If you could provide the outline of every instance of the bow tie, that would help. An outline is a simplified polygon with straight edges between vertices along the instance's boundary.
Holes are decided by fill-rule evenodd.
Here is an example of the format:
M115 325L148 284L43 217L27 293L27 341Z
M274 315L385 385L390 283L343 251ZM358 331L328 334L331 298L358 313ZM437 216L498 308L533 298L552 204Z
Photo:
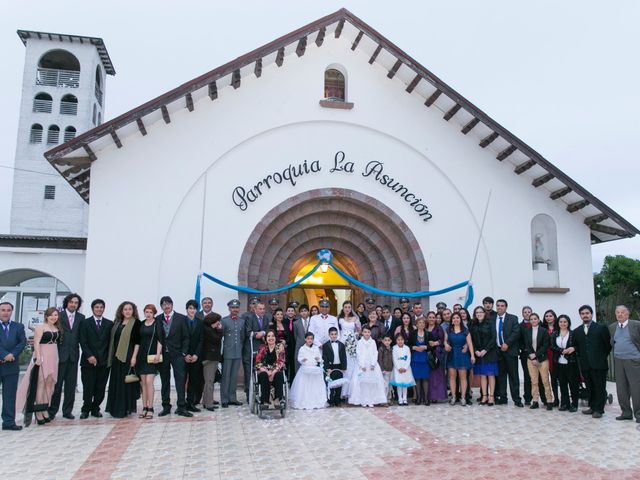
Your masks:
M232 321L233 320L237 320L238 317L236 316L231 316Z

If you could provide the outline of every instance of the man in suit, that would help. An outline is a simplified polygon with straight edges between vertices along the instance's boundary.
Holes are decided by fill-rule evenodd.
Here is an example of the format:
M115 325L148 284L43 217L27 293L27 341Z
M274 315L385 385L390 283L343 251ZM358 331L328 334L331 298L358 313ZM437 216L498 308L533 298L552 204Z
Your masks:
M204 297L201 301L202 310L198 311L196 315L197 318L204 322L205 317L212 315L220 320L221 316L217 313L213 311L213 305L214 303L212 297ZM202 375L201 382L202 388L197 391L195 399L195 405L200 404L203 397L203 393L205 386L204 369L204 363L203 364ZM215 406L220 402L214 401ZM203 362L206 358L202 358ZM213 370L210 367L209 370ZM215 380L215 374L214 377Z
M422 317L425 321L425 326L426 324L426 318L424 315L424 311L423 306L421 302L417 301L418 302L414 302L412 309L413 316L412 319L412 325L415 325L417 320ZM399 325L401 324L401 320L398 324Z
M327 375L331 380L336 380L342 378L347 368L347 362L346 349L344 344L338 340L338 329L332 326L329 330L329 341L325 342L322 349L323 364ZM339 406L341 399L341 388L330 389L329 406Z
M611 349L611 340L608 328L593 321L593 308L588 305L584 305L579 308L579 314L583 323L574 330L574 334L581 372L584 378L589 397L589 408L581 411L585 414L589 414L594 418L601 418L604 413L604 407L606 399L606 379L608 368L607 358Z
M63 299L63 309L59 315L59 323L63 330L62 340L58 345L58 353L59 359L57 380L49 408L49 416L52 420L59 410L62 393L64 387L64 398L62 406L63 418L72 419L76 417L72 414L75 398L78 372L80 328L85 316L79 312L82 304L82 299L77 293L71 293Z
M16 397L20 367L18 360L27 343L24 327L22 324L11 321L11 316L13 312L13 305L8 302L0 302L0 384L2 387L2 430L9 430L18 431L23 428L15 423Z
M494 299L489 296L485 296L482 302L485 312L486 320L489 320L495 322L495 321L497 314L495 310L493 310L494 303Z
M294 336L295 340L294 355L296 369L301 368L297 358L299 349L305 344L305 335L309 332L311 323L309 313L309 306L303 303L299 308L299 315L300 317L298 321L294 323Z
M203 319L203 344L202 349L203 375L205 384L203 392L202 403L204 408L209 411L214 411L219 402L214 400L214 386L218 369L218 365L222 358L222 334L221 317L218 313L212 312Z
M407 297L402 297L399 302L402 313L413 313L411 309L410 308L410 301Z
M109 347L113 322L103 317L105 302L100 299L94 299L91 304L93 315L85 319L80 325L79 340L82 351L80 364L83 389L83 405L81 411L80 419L86 419L90 415L99 418L103 416L100 411L100 405L104 399L106 387L109 375L108 359Z
M613 351L617 393L618 401L622 411L621 415L615 420L632 420L635 415L636 422L640 424L640 321L630 319L630 311L625 305L618 305L615 310L616 322L609 324L609 329ZM630 405L633 399L633 411Z
M525 340L527 331L531 328L531 324L529 321L529 317L533 310L528 306L524 306L522 309L522 321L520 324L520 339L519 343L520 359L524 376L524 396L525 405L530 406L532 401L531 378L529 373L527 360L528 358L527 350ZM543 388L542 396L543 398L545 393Z
M229 315L222 319L223 347L223 365L221 391L221 403L222 408L226 408L230 405L239 406L243 404L237 400L236 388L238 372L243 358L243 348L247 331L244 317L239 316L240 306L239 300L233 299L227 303L229 310ZM251 370L245 372L246 376L251 375ZM258 340L264 337L263 334Z
M242 360L243 360L244 384L244 390L247 398L249 398L250 375L252 371L254 360L260 346L265 342L266 332L269 328L269 321L265 312L265 306L262 302L256 301L256 303L250 303L249 311L242 315L246 332L245 330ZM258 299L254 297L252 301Z
M196 318L203 320L208 315L213 312L213 301L211 297L204 297L201 301L202 310L198 311L196 314Z
M164 296L159 300L163 313L156 316L156 320L161 320L165 333L165 342L163 356L163 361L159 366L161 381L162 410L157 416L162 417L171 413L170 392L170 381L171 369L173 373L177 397L177 405L176 414L186 417L192 417L192 413L186 410L185 391L185 358L188 352L190 334L185 316L173 310L173 302L170 296Z
M295 345L295 334L296 326L299 322L296 311L297 303L290 303L286 310L283 322L284 327L291 341L288 341L286 348L287 380L289 385L291 385L295 377L296 370Z
M388 334L392 339L392 343L395 343L394 338L394 333L396 329L402 322L391 315L391 311L389 305L384 305L382 312L382 318L379 322L381 325L381 338Z
M203 332L203 321L196 317L198 305L196 300L189 300L186 304L187 319L186 319L189 331L189 343L185 360L186 400L186 409L190 412L201 412L196 406L198 393L202 394L203 385L202 356Z
M507 313L508 304L506 300L500 298L496 303L496 315L495 319L491 324L495 327L498 350L498 356L499 374L496 383L496 404L507 404L507 378L508 380L512 401L516 407L524 407L519 392L519 371L518 364L519 350L520 328L517 316L512 314Z

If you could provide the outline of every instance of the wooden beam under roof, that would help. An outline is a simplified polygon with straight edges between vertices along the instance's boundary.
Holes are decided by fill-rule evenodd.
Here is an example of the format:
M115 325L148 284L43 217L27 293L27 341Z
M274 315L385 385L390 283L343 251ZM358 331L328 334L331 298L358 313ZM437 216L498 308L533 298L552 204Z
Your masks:
M87 170L81 174L69 179L69 182L76 182L83 183L90 178L90 170Z
M389 71L387 75L388 78L392 79L395 75L402 64L402 62L401 60L397 60L393 66Z
M169 113L167 108L166 105L162 105L161 108L162 116L166 124L169 124L171 121Z
M88 165L76 165L67 169L62 172L61 173L64 178L68 180L72 175L81 173L88 168ZM60 171L59 168L58 171Z
M532 181L532 185L537 188L548 182L554 178L555 178L553 174L551 173L548 173L536 178Z
M216 81L214 81L208 84L208 94L210 98L212 101L218 98L218 94L217 85Z
M97 160L97 158L95 154L89 145L90 144L84 144L83 147L85 151L89 157L92 162Z
M567 206L567 211L571 213L573 213L584 208L590 204L589 200L584 199L579 201L572 203Z
M342 32L345 22L344 18L340 20L339 21L335 31L335 38L339 38Z
M531 168L536 165L536 162L531 159L526 162L519 165L514 169L514 172L518 175L520 175Z
M326 33L326 27L323 27L319 29L315 42L318 47L322 46Z
M110 133L112 138L118 149L122 148L122 144L120 139L115 130L111 130L111 132Z
M450 110L446 112L446 113L443 117L445 121L449 121L461 108L461 105L456 103Z
M551 193L550 196L551 199L554 200L558 199L572 192L571 188L567 186L564 187L559 189Z
M424 104L428 107L430 107L438 98L442 93L442 91L438 89L436 89L436 91L431 94L426 100Z
M461 133L465 134L465 135L469 133L479 122L479 118L474 118L470 121L462 128Z
M601 222L608 219L610 217L604 213L600 213L595 215L585 218L584 223L587 225L593 225Z
M147 132L144 124L142 119L141 118L137 118L136 121L138 128L140 132L143 136L147 136Z
M281 67L283 63L284 59L285 49L284 47L280 47L277 52L277 54L275 62L279 68L280 67Z
M373 64L377 58L382 49L382 45L378 44L378 45L370 58L368 62L369 64Z
M516 151L518 149L514 145L510 145L510 146L506 148L499 153L496 158L497 160L502 161L508 157Z
M634 235L624 230L613 227L608 226L599 224L590 225L590 229L597 232L603 233L614 236L618 236L624 238L630 238L634 236Z
M193 100L192 95L191 93L187 93L185 96L186 106L190 113L191 112L194 110L194 104Z
M296 48L296 53L298 57L302 57L304 54L306 50L307 42L307 37L305 36L298 41L298 44Z
M499 134L497 132L493 132L490 134L482 139L479 145L481 148L485 148L498 138Z
M603 243L602 240L595 235L591 231L591 242L592 244L596 244Z
M354 52L360 42L364 34L364 32L363 31L359 31L359 32L351 47L351 50Z
M416 75L416 76L407 87L405 92L412 93L412 91L413 91L420 81L422 77L420 75Z
M241 86L241 78L240 71L241 70L237 69L233 71L231 84L235 90Z
M262 58L256 60L254 68L254 73L257 78L260 78L262 73Z

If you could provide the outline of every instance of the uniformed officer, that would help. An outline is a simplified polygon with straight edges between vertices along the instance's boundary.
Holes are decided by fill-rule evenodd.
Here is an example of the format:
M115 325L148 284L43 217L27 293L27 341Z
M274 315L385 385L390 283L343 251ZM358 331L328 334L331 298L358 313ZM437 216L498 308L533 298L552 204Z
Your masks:
M366 297L365 300L366 314L365 314L368 319L370 312L376 308L376 302L374 298L372 297Z
M274 313L277 308L279 308L279 302L278 298L274 297L268 301L269 309L269 310L266 315L266 318L269 323L271 323L273 319Z
M408 298L404 297L403 296L400 300L400 307L403 313L411 313L409 306L410 306L410 301Z
M224 341L223 354L224 361L223 366L221 390L221 404L222 408L226 408L230 405L239 406L243 404L237 400L236 392L237 378L240 365L242 361L243 348L245 337L245 318L239 316L240 306L239 300L233 299L227 303L230 314L221 320ZM245 372L245 375L250 375L252 372Z

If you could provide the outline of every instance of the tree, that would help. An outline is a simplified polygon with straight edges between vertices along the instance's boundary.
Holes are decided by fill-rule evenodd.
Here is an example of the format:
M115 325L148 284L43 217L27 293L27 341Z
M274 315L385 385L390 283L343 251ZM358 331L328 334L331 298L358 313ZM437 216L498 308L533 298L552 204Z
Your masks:
M622 255L606 256L600 273L594 275L594 282L597 318L608 323L615 320L615 307L622 304L627 306L631 312L631 318L637 318L640 311L640 260L629 258Z

